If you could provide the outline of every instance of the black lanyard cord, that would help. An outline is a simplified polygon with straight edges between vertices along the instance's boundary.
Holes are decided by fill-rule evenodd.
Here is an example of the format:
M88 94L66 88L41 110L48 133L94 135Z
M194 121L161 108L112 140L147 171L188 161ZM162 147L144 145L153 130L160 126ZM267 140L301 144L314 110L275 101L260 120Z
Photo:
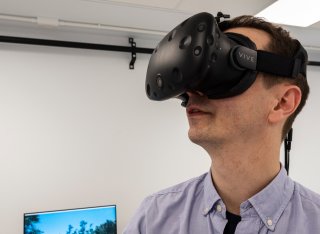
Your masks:
M290 156L291 145L293 132L293 129L291 128L288 133L285 139L284 143L285 159L285 168L287 172L287 174L289 174L289 170Z

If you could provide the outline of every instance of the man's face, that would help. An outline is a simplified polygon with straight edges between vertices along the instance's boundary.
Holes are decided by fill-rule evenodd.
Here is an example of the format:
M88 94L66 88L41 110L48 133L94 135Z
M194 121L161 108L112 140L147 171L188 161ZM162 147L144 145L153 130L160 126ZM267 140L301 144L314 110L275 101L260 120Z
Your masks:
M274 99L271 93L264 86L259 74L256 80L252 86L243 93L237 96L223 99L209 99L199 93L189 93L189 99L187 107L187 114L190 128L189 135L190 140L200 145L205 148L214 145L219 146L227 142L232 143L241 141L245 142L263 133L268 123L268 115L274 103ZM226 31L242 34L250 38L256 44L257 48L266 50L268 44L270 40L269 35L265 32L257 29L249 28L233 28Z

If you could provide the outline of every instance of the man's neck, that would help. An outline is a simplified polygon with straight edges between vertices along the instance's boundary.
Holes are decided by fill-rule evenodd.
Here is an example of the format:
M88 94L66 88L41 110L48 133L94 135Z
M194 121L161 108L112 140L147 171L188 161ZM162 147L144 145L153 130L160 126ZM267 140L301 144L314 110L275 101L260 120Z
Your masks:
M242 143L238 145L235 143L220 147L215 148L215 150L211 152L208 151L212 160L211 173L215 187L225 204L228 211L235 214L240 214L240 207L241 203L247 200L260 191L271 182L280 171L279 152L280 144L273 145L275 144L266 145L264 141L263 144L246 144L244 148Z

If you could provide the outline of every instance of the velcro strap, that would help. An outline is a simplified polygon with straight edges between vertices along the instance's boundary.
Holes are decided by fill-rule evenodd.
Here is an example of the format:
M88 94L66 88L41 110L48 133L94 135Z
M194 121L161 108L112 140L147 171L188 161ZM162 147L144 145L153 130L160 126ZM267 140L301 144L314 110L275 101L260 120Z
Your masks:
M295 78L297 77L299 73L303 73L302 62L300 58L295 58L291 59L271 53L266 51L258 50L257 51L257 68L256 66L257 71L259 71L269 73L280 76Z

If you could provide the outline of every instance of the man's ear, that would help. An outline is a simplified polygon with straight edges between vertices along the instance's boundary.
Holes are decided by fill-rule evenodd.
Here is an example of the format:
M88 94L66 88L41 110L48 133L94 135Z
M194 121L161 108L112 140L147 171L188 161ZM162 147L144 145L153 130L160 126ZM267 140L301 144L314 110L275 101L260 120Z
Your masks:
M301 99L301 92L300 88L295 85L287 85L287 84L280 87L276 91L277 100L274 103L273 109L270 112L268 118L269 123L277 123L283 121L289 117L296 110L300 103Z

